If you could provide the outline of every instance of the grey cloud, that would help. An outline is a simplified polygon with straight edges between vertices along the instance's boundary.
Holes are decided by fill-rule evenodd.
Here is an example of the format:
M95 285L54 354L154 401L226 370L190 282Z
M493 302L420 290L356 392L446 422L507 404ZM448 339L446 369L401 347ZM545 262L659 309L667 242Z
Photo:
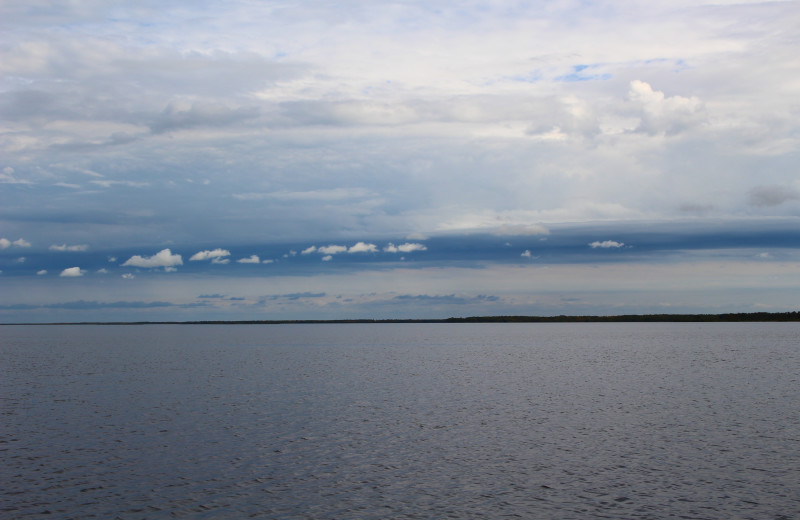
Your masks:
M19 310L52 309L87 310L98 309L141 309L167 307L177 307L186 308L207 306L206 303L178 304L161 301L153 301L149 302L139 301L123 301L107 302L78 300L69 302L46 304L23 304L1 305L0 309L5 310Z
M484 302L495 302L501 299L499 297L491 295L480 295L473 297L466 297L456 296L455 294L445 295L428 295L424 294L412 295L411 294L395 296L393 300L400 301L411 301L435 303L464 304Z
M258 109L253 107L232 109L220 103L194 103L190 105L174 102L168 106L150 126L151 130L155 133L161 133L188 128L206 126L215 127L226 126L249 119L258 118Z
M758 186L751 189L748 194L748 203L753 206L760 207L771 207L778 206L788 201L800 198L800 195L792 188L784 186L773 185L771 186Z

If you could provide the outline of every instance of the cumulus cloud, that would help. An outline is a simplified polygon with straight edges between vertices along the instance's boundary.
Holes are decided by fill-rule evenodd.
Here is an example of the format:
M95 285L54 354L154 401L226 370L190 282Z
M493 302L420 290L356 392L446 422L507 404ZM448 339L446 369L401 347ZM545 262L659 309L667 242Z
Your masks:
M198 252L193 255L188 259L191 261L198 261L207 260L211 259L215 263L221 263L221 259L225 257L230 256L230 251L220 248L212 250L206 250Z
M626 244L611 240L606 240L604 241L596 241L589 244L590 248L621 248Z
M327 255L322 257L322 261L328 262L326 261L331 261L333 257L332 255Z
M357 253L366 252L373 253L378 251L377 246L370 243L358 242L347 250L348 253Z
M36 272L37 275L45 275L49 272L47 270L43 269Z
M384 252L393 253L408 253L416 251L425 251L428 249L425 245L418 243L405 243L397 246L392 243L390 243L382 249Z
M318 249L313 245L301 251L301 255L305 255L313 253Z
M330 245L328 246L324 246L317 249L317 252L324 255L331 255L340 253L347 252L348 248L346 246L336 245Z
M0 249L4 249L8 248L12 246L17 247L31 247L31 243L26 240L22 238L16 239L18 240L11 241L5 238L0 238Z
M641 107L641 120L637 130L652 134L658 134L662 133L675 134L689 127L701 111L702 105L699 99L695 97L685 97L677 95L670 97L665 96L664 92L654 90L650 84L639 80L635 80L630 83L628 96L630 100Z
M52 244L48 249L52 251L80 252L88 250L88 245L84 244L74 245L68 245L64 244L60 245Z
M530 250L526 250L519 256L526 258L532 258L532 254L531 254Z
M183 264L182 256L179 254L172 254L170 249L166 248L150 257L146 257L138 255L134 255L122 264L122 266L126 266L146 268L156 268L161 267L168 268Z
M70 267L72 268L67 268L62 271L59 276L62 277L78 277L83 276L85 272L78 267Z
M237 263L250 264L257 264L261 263L261 262L260 258L256 255L255 254L248 257L237 260Z
M772 185L774 186L758 186L751 189L748 194L748 203L753 206L760 207L772 207L780 205L788 201L800 198L799 194L794 189L784 186Z
M136 276L130 273L125 273L120 276L124 279L134 279L135 277Z

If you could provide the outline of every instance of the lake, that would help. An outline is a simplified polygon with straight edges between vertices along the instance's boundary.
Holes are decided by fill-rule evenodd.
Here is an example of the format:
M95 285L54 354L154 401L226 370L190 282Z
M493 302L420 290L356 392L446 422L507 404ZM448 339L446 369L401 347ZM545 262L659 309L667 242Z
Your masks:
M612 323L604 324L326 324L282 325L1 326L0 330L1 518L94 518L437 519L441 518L632 519L787 519L800 517L800 323Z

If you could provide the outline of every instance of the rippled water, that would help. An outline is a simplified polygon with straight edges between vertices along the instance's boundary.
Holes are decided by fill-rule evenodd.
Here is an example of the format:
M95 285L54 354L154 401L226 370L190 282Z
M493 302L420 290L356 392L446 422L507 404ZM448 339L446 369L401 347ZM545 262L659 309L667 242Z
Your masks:
M622 519L642 518L785 519L800 517L800 324L455 324L156 326L0 326L1 490L0 515L4 518L287 518L324 519L453 518Z

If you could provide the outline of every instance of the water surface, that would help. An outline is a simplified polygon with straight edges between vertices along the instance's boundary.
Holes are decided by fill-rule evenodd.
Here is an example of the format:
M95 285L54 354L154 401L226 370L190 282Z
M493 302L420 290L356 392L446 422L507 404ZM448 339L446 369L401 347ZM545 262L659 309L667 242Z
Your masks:
M71 326L0 326L1 516L5 518L294 518L315 519L510 518L565 519L602 518L790 519L800 516L800 323L611 324L388 324Z

